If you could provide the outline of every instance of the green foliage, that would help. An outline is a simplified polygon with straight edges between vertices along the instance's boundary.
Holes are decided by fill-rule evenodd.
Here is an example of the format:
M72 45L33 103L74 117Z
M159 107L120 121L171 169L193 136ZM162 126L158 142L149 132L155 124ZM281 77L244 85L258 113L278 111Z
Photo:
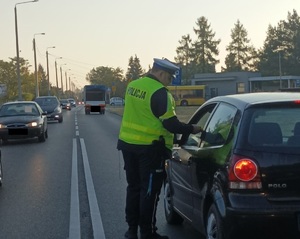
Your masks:
M215 33L211 29L210 25L205 17L199 17L196 22L196 26L193 30L196 35L196 40L193 42L189 34L182 36L182 40L179 40L180 46L176 50L177 55L174 60L182 67L182 77L187 85L189 80L195 73L212 73L216 72L215 67L220 61L216 58L219 53L218 46L221 40L215 40Z
M229 53L225 58L225 62L226 68L221 69L224 71L244 71L257 70L255 69L257 58L257 54L255 48L250 44L250 40L248 38L248 34L246 30L239 20L238 20L234 27L231 31L231 36L232 40L226 48Z
M187 79L189 79L193 76L194 72L191 71L191 62L193 61L192 54L192 40L189 34L182 36L182 39L180 40L179 41L180 46L176 48L177 57L176 55L175 60L182 69L182 79L185 85L186 83L187 85Z
M269 26L268 28L267 35L263 47L260 51L260 60L258 64L258 69L262 74L266 76L279 75L300 75L300 18L295 9L291 14L289 11L287 20L281 20L276 27Z
M145 75L145 70L143 70L140 64L140 62L139 58L135 55L135 57L130 56L129 61L128 68L125 76L125 80L128 81L134 80L140 78L144 73Z

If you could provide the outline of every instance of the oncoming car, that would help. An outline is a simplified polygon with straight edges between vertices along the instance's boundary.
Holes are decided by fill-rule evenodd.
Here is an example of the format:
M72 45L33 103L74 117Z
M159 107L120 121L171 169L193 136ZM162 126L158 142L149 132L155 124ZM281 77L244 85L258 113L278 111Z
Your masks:
M64 122L63 121L63 118L62 109L59 101L56 96L40 96L35 99L35 101L39 104L43 111L47 113L47 119L50 121L57 121L60 123Z
M167 177L164 187L164 193L165 214L167 222L171 224L181 224L184 219L189 222L208 239L220 239L245 238L249 234L258 233L253 238L289 238L299 238L300 221L300 93L250 93L215 97L209 100L199 107L188 122L192 124L197 124L203 128L204 132L194 135L176 135L176 141L173 148L172 157L165 162Z
M46 115L39 106L36 102L30 101L18 101L16 102L11 102L3 104L0 109L0 136L1 140L5 143L11 139L21 139L32 138L37 137L39 142L44 142L48 136L48 128Z

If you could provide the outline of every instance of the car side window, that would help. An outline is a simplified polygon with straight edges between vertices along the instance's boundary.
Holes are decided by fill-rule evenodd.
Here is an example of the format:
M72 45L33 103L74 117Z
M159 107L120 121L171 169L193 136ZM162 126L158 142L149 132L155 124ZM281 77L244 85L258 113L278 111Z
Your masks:
M208 105L198 111L190 121L189 123L191 124L195 124L199 126L204 129L206 125L209 118L217 104L215 103ZM201 139L201 134L203 133L199 133L197 134L192 134L188 135L185 145L190 146L199 146Z
M234 134L234 128L233 124L235 116L237 112L236 108L230 105L225 103L220 103L222 104L219 104L216 110L210 120L206 128L205 127L205 132L202 137L203 141L201 146L204 147L216 146L225 144L227 142L229 137L232 138Z

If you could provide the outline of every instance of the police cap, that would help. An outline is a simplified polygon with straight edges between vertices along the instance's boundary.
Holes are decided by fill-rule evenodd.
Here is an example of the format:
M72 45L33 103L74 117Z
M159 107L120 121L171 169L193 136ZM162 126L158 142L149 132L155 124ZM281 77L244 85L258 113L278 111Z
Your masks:
M170 74L174 77L175 77L175 73L178 71L179 71L180 68L167 59L162 59L154 58L153 68L154 66L154 68L158 68L164 71L169 73Z

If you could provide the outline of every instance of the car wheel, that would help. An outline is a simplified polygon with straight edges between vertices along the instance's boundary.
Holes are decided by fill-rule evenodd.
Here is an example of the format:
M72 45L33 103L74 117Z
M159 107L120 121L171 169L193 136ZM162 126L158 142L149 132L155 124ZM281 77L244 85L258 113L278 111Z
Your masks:
M48 130L46 130L45 135L46 138L48 138Z
M185 100L183 100L183 102L182 100L180 105L183 106L188 106L188 102Z
M174 210L173 205L173 201L171 195L170 185L167 179L164 184L164 208L166 221L170 224L174 225L178 225L182 223L183 222L183 218Z
M210 208L208 212L206 224L206 238L209 239L224 239L223 232L223 228L222 224L221 217L215 205L213 203Z
M7 139L1 139L1 145L5 145L9 142L8 141Z
M3 174L2 166L1 157L0 159L0 188L2 186Z
M46 138L46 132L43 130L42 134L38 137L38 141L41 142L45 142Z
M60 123L64 122L63 121L63 117L62 117L57 121Z

